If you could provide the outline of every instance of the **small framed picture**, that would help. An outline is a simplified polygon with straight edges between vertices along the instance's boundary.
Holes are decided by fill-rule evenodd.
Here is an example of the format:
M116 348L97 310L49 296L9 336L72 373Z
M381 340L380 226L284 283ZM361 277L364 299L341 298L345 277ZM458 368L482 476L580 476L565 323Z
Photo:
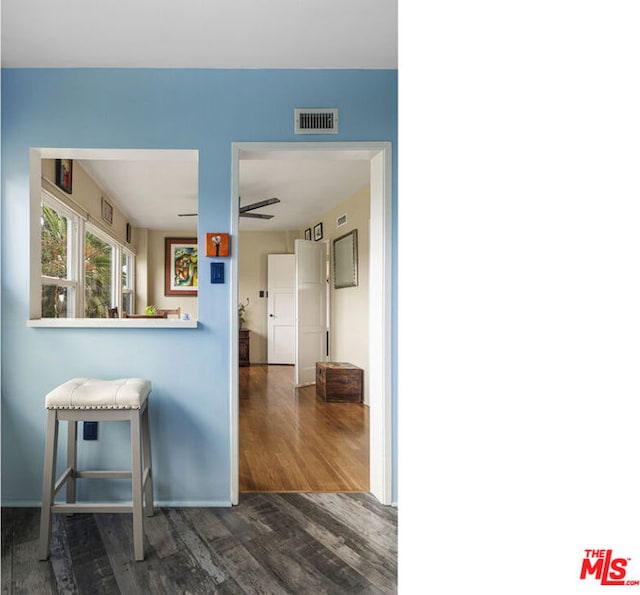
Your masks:
M102 196L102 219L111 225L113 222L113 206Z
M311 228L306 228L304 234L304 239L307 240L311 240L312 238L312 233Z
M69 159L55 159L55 181L56 185L70 195L72 192L72 178L73 160Z
M323 227L322 223L319 223L314 226L313 230L314 234L314 240L317 241L322 239L323 237Z
M131 243L131 224L127 222L126 227L126 239L127 243Z
M206 243L205 256L212 257L226 257L230 256L229 235L228 233L223 233L215 232L215 233L206 233Z

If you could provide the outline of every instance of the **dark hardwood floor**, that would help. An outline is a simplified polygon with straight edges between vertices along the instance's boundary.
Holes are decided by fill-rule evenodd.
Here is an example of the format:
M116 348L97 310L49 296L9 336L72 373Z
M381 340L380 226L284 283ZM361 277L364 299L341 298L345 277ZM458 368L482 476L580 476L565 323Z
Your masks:
M252 365L240 368L239 387L239 486L241 492L369 492L369 408L359 403L328 403L316 397L315 385L295 389L293 366Z
M369 494L241 494L239 505L231 508L158 508L154 516L145 520L145 561L134 562L130 515L103 514L55 515L50 560L44 563L36 560L40 509L6 508L2 509L2 593L35 595L53 593L84 594L208 594L212 593L249 594L384 594L397 592L397 509L381 505Z

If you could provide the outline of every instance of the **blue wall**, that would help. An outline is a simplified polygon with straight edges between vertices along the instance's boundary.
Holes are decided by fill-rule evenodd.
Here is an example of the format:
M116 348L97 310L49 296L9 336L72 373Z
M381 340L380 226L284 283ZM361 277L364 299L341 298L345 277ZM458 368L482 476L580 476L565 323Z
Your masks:
M29 279L29 147L198 149L199 153L199 230L230 229L231 143L235 141L392 141L394 150L393 186L394 238L394 300L396 304L397 138L397 71L317 70L2 69L2 504L31 505L40 502L45 419L44 395L55 386L74 376L118 377L139 375L153 381L151 428L153 443L155 496L159 503L217 505L230 504L230 376L230 285L201 284L199 291L199 329L73 329L27 328ZM128 468L128 430L125 424L101 424L99 443L82 443L80 464ZM293 108L326 106L340 109L340 134L324 136L293 136ZM395 379L397 343L393 338L393 367ZM397 395L394 387L393 408L396 428ZM93 498L92 483L82 495ZM394 479L398 465L394 446ZM119 484L107 487L118 495ZM397 501L397 480L392 495Z

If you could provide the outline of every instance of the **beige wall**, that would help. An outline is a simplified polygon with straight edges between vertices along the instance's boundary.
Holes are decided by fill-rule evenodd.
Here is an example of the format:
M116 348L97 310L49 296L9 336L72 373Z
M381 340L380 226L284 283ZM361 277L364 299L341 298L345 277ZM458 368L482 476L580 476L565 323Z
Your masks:
M331 247L331 283L330 312L331 320L330 345L331 361L348 362L364 369L364 384L365 402L368 403L369 333L369 229L370 207L370 187L367 185L355 193L334 209L324 214L321 219L309 222L305 227L313 227L321 221L323 225L323 240L329 242ZM358 240L358 287L333 289L333 240L353 230L357 228ZM347 214L347 224L337 228L336 219L343 214Z
M135 249L135 230L132 231L132 244L126 243L126 230L127 218L120 210L115 199L106 195L101 189L75 160L73 164L72 181L72 192L70 196L55 185L55 159L43 159L41 163L42 167L43 188L76 211L82 206L83 215L88 215L89 222L96 226L123 245ZM113 207L113 223L111 224L102 219L102 197L106 198Z
M292 254L294 250L294 240L303 236L296 232L262 232L246 231L239 234L239 303L244 303L249 297L249 305L247 311L247 321L244 328L251 329L250 342L250 363L267 363L267 297L259 298L259 291L264 289L266 297L267 283L267 254Z
M331 281L331 346L331 360L348 362L363 368L365 400L368 404L369 332L369 237L370 189L368 185L355 193L334 209L325 213L320 220L310 221L305 227L312 227L321 221L323 225L323 240L332 244L333 240L354 229L358 229L358 287L334 289ZM239 263L239 303L249 300L246 328L251 329L250 356L251 363L267 363L267 297L259 298L259 290L267 290L267 254L290 254L294 252L294 239L304 238L304 228L298 232L240 232ZM347 224L338 228L335 220L343 214L347 214Z

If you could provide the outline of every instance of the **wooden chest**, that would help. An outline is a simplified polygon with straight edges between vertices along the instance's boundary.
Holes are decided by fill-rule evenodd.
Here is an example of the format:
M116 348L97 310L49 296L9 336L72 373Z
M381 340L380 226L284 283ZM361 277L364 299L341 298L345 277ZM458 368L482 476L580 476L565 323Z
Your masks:
M239 330L239 366L250 366L250 330Z
M349 402L363 402L363 370L349 363L331 362L318 362L316 365L316 395L326 401Z

